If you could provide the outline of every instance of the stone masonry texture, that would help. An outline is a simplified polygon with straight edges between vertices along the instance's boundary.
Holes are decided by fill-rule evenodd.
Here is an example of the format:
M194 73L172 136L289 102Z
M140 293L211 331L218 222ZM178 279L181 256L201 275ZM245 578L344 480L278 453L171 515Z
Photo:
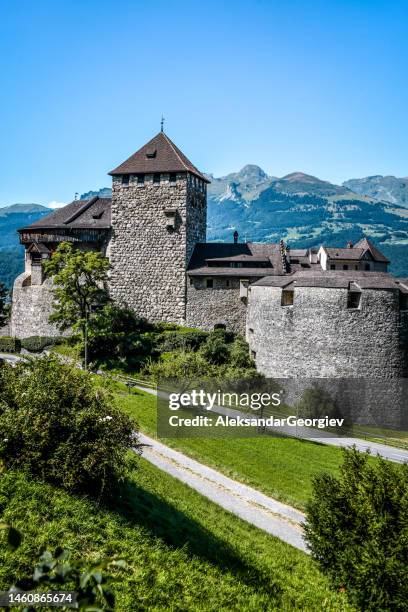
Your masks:
M180 173L174 183L169 182L168 175L162 174L160 184L153 183L153 175L146 175L144 185L137 184L136 176L130 176L129 186L123 185L120 175L113 177L112 204L112 235L109 251L112 268L110 276L109 286L112 297L122 304L134 309L136 313L153 321L163 321L184 323L186 318L186 269L196 242L204 242L206 233L206 194L196 188L191 175ZM174 219L175 227L170 229L167 225L169 217Z

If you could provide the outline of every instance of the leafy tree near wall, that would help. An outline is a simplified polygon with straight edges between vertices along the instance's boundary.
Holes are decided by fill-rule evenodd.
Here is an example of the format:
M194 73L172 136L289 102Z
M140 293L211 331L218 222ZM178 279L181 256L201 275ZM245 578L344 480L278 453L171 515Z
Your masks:
M53 291L55 300L53 312L50 317L50 322L54 323L62 331L69 329L80 333L85 349L84 359L86 365L88 361L87 356L87 341L88 329L92 324L96 314L109 300L106 288L109 268L109 261L98 252L92 251L81 251L77 249L70 243L61 243L51 259L45 262L44 268L47 275L53 278L55 286Z
M8 292L4 284L0 282L0 327L4 326L8 319L9 315Z

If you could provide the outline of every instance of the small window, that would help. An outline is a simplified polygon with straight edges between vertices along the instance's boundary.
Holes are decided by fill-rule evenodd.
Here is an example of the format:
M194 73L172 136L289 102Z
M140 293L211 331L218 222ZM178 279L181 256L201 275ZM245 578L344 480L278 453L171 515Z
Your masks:
M159 184L160 182L160 173L155 173L153 176L153 183L155 184Z
M256 352L252 350L251 351L251 357L254 359L256 359Z
M349 268L350 267L346 264L343 265L343 270L348 270Z
M369 263L366 263L365 266L365 271L370 271L371 269L371 267Z
M281 303L282 306L292 306L294 302L294 291L292 290L282 290Z
M156 158L157 151L156 150L153 150L146 152L146 158L147 158L151 159Z
M226 280L225 285L226 287L230 287L230 281L228 280Z
M254 332L254 329L253 328L249 328L249 332L252 333Z
M407 311L408 309L408 294L401 291L399 293L399 309L402 311Z
M176 173L170 173L169 178L169 182L171 183L175 183L177 179L177 177Z
M194 279L192 278L190 278L190 286L194 286Z
M206 281L206 287L209 288L213 288L213 279L211 278L207 278Z
M335 270L336 268L335 264L331 264L330 267L331 270Z
M129 175L123 175L122 178L122 185L124 186L128 186L129 184Z
M223 323L216 323L213 328L214 330L218 330L218 329L222 330L226 330L226 325Z
M137 184L144 184L145 180L145 175L143 174L138 174L137 177Z
M355 265L355 270L358 270L358 265Z
M348 293L347 308L350 309L359 309L361 305L361 292L355 291L349 291Z

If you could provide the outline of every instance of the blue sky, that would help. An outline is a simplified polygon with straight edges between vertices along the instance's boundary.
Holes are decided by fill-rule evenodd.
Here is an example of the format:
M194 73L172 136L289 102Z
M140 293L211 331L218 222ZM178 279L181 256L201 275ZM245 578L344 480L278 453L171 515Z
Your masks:
M372 174L408 175L408 82L408 1L270 1L259 0L212 2L101 0L0 0L0 100L2 143L0 150L0 205L21 202L71 201L75 193L109 185L108 171L119 164L159 130L161 113L166 117L166 131L200 169L219 176L238 169L247 163L257 163L270 174L281 176L293 171L304 171L335 182Z

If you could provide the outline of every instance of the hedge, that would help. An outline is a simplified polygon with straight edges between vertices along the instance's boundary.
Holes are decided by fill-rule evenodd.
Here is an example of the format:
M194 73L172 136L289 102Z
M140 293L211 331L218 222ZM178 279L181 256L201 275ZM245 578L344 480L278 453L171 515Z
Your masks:
M21 342L18 338L6 336L0 336L0 352L16 353L20 352L21 348Z
M31 336L33 337L28 337L21 340L21 347L31 352L39 352L43 351L46 347L55 345L63 343L63 338L59 337L35 336Z

